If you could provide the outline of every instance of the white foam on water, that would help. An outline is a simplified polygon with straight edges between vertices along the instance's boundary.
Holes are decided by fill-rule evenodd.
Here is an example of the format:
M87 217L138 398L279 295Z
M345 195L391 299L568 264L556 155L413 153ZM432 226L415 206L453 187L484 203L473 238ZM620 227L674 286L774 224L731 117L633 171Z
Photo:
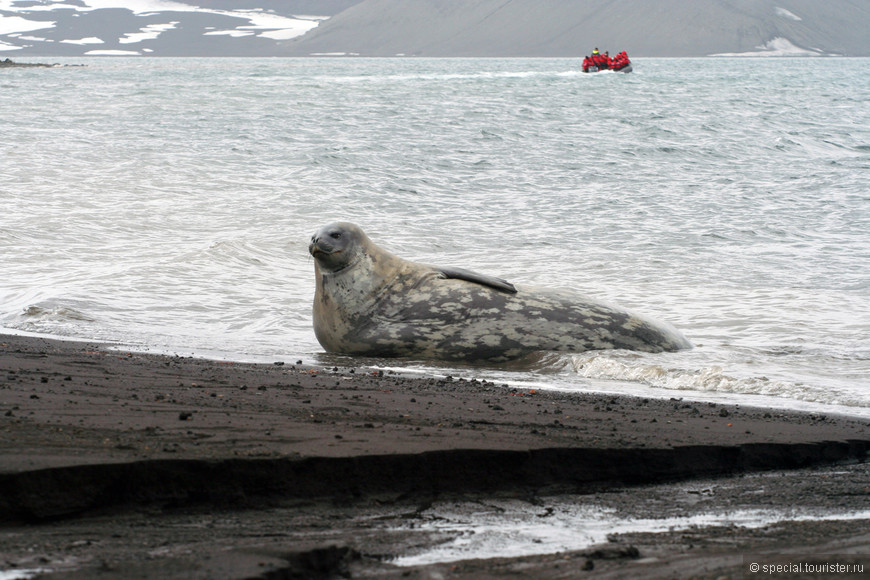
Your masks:
M7 570L6 571L0 570L0 580L27 580L42 574L47 574L52 572L52 569L38 568L33 569Z
M870 511L834 514L800 513L800 510L762 509L744 510L722 513L705 513L684 517L650 518L628 518L617 516L613 509L602 509L595 506L561 504L546 510L517 501L489 501L484 504L457 504L454 508L441 506L431 510L437 517L414 525L415 530L441 532L455 537L433 548L397 557L392 563L401 566L414 566L473 559L527 556L580 550L604 543L610 535L632 533L655 533L713 526L734 526L746 528L757 528L784 521L870 519Z
M744 401L750 402L754 396L760 401L785 400L820 404L816 408L831 406L833 411L853 410L870 416L870 401L859 392L837 389L830 384L818 385L769 378L765 376L736 376L717 365L692 369L665 366L658 360L651 363L643 357L627 356L621 359L611 354L598 352L582 355L574 355L570 358L572 367L579 376L598 380L628 382L685 395L745 395Z

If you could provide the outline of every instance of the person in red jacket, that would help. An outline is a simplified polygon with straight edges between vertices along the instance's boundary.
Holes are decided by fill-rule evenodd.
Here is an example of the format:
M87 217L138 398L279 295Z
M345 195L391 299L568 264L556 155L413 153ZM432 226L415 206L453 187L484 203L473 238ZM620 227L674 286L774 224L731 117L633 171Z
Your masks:
M621 56L621 54L617 54L611 61L610 69L613 70L618 70L621 66L622 61Z
M614 59L613 65L610 67L614 70L620 70L624 68L630 64L627 54L624 50L617 55Z
M622 55L623 54L619 53L612 59L611 68L611 69L616 70L618 70L622 65Z

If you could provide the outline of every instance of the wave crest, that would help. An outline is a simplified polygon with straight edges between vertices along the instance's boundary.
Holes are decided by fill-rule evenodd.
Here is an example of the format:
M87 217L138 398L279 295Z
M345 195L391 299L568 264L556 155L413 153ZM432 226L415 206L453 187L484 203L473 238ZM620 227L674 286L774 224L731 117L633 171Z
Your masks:
M42 321L60 322L69 321L76 321L93 322L94 319L78 309L63 304L53 305L48 304L44 306L40 305L31 305L25 308L22 313L23 318L31 322Z
M741 377L731 375L723 368L716 365L694 370L664 367L658 364L650 363L641 357L630 361L614 358L611 354L573 355L570 362L575 373L588 379L640 383L655 388L678 391L692 391L704 393L728 393L780 397L808 402L861 407L870 406L859 399L836 391L802 383L771 379L765 376Z

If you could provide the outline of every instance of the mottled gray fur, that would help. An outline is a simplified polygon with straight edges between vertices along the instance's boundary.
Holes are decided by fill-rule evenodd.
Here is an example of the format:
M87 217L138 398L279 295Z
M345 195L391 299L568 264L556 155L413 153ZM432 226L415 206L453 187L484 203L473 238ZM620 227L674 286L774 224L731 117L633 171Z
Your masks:
M317 281L313 312L314 331L319 341L328 352L381 357L410 357L423 359L508 361L536 351L578 352L596 349L624 349L652 352L672 351L692 346L683 336L669 325L633 314L620 308L562 292L526 287L515 287L507 281L455 268L438 268L401 259L375 245L358 226L347 223L336 223L321 228L312 238L309 250L314 258Z

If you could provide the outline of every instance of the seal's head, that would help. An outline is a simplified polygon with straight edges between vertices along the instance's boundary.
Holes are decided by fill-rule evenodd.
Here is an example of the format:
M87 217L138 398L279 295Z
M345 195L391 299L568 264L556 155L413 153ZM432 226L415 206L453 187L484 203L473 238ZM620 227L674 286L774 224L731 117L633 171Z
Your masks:
M321 227L312 237L309 246L309 252L315 259L319 267L326 272L338 272L356 263L364 252L367 240L366 236L360 228L353 224L345 222L338 222Z

